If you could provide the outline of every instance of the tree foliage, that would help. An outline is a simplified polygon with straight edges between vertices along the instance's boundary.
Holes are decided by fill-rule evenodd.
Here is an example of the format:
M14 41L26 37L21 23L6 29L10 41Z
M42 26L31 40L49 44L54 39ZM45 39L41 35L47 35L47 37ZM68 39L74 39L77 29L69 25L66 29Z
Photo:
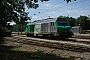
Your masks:
M19 20L23 20L21 22L27 21L29 19L28 15L25 11L25 5L29 8L35 8L35 9L39 7L38 2L37 4L38 0L0 0L0 12L1 10L0 15L0 24L2 27L6 27L4 26L6 25L8 21L15 21L13 22L18 23L21 21ZM49 1L47 0L40 0L43 1Z
M86 16L81 16L77 18L77 26L78 24L82 26L84 30L90 29L90 27L87 26L90 26L90 21L87 20L90 19Z
M13 22L18 23L26 21L29 19L28 15L25 11L25 5L29 8L34 8L35 9L39 7L38 1L40 0L0 0L0 12L1 10L0 15L0 25L4 27L5 27L8 21L15 21ZM48 0L41 0L42 2L45 1L50 1ZM71 0L64 0L68 2L67 3L70 1L71 3Z
M71 0L63 0L67 2L67 3L73 1ZM77 0L73 0L75 1Z
M35 8L35 9L39 7L37 6L39 6L37 2L39 1L37 0L0 0L0 28L1 26L0 30L1 28L0 34L3 30L2 29L6 27L7 27L7 22L12 21L13 21L18 24L22 24L29 19L28 15L25 11L25 5L29 8ZM49 1L47 0L40 0L43 1Z
M66 17L66 18L69 22L71 27L75 26L75 23L76 19L72 17Z

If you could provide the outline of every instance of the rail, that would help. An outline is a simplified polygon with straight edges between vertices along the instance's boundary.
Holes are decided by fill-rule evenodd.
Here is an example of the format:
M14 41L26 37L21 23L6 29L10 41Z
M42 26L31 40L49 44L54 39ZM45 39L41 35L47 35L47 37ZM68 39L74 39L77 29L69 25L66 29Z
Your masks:
M33 38L29 38L21 37L23 38L19 37L5 37L7 41L15 42L20 43L32 45L36 45L39 46L52 48L57 49L67 50L71 51L82 52L90 52L90 45L85 44L71 43L59 41L54 41L42 39Z

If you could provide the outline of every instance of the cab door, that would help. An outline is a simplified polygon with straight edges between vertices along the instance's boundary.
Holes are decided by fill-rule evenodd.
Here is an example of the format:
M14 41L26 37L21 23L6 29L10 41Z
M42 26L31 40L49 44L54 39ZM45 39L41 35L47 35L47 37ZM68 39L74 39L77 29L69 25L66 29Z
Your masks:
M50 32L56 32L56 27L55 22L50 22L50 26L51 24L50 28Z
M54 22L50 22L50 26L51 24L50 28L50 32L53 32L54 24Z

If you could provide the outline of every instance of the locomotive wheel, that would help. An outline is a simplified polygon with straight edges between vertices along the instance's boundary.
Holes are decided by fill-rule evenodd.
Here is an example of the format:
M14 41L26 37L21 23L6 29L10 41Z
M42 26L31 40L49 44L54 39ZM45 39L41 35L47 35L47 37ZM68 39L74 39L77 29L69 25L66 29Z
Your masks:
M43 36L44 40L46 37L46 35L44 33Z
M29 37L29 34L27 32L26 36Z
M51 34L50 37L50 39L54 39L54 35Z
M38 34L36 34L36 39L38 36Z

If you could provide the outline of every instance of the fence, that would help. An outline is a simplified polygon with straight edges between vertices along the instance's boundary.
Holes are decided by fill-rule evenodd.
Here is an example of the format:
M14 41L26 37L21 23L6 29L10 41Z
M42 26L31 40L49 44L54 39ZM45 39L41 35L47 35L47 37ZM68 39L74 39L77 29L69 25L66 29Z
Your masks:
M74 34L82 34L82 27L80 26L74 26L76 27L72 27L71 30L73 33Z

